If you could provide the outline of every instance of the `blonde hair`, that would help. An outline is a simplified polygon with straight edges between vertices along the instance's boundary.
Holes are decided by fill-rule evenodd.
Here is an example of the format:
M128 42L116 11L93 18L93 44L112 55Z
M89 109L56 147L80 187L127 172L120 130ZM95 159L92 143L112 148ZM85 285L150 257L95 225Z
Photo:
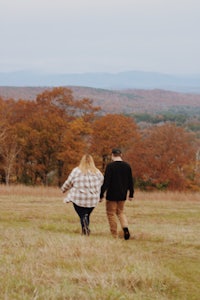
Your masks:
M98 169L96 167L92 156L88 154L84 154L82 158L78 167L79 167L79 168L83 173L87 173L89 171L94 173L98 172Z

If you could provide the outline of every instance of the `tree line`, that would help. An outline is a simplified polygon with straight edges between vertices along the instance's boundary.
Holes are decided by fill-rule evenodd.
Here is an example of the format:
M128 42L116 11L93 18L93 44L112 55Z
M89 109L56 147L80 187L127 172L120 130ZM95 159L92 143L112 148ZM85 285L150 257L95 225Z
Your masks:
M200 176L199 155L200 141L196 135L172 123L165 124L144 129L138 127L133 117L117 114L110 114L102 115L100 107L94 106L92 101L86 98L79 100L74 99L72 91L68 88L58 87L38 94L35 100L21 99L17 101L13 99L6 100L0 97L0 182L5 184L16 183L31 185L61 185L64 181L73 167L78 164L82 155L87 152L92 154L98 167L104 172L106 165L110 160L110 152L113 147L120 147L123 152L123 159L131 163L136 187L142 189L161 189L182 190L187 189L200 190Z

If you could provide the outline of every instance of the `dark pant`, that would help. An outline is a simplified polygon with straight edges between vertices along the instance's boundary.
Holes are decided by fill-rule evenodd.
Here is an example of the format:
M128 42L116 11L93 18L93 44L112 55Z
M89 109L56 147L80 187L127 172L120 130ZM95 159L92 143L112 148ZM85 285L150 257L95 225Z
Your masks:
M90 223L90 215L94 208L95 207L81 207L77 205L74 202L73 204L74 208L80 219L81 226L82 228L82 232L84 233L90 229L88 228Z

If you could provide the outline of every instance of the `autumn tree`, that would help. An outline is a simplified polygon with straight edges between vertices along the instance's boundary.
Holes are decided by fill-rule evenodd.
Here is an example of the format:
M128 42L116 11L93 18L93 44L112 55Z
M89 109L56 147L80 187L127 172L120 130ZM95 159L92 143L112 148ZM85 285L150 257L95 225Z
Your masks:
M2 98L0 96L0 182L4 182L5 184L5 175L4 164L3 151L2 147L4 144L6 137L7 127L7 123L5 117L5 104Z
M72 120L76 117L86 117L90 119L95 116L93 115L101 109L98 107L93 106L92 101L92 100L85 98L78 100L74 99L72 92L70 89L62 87L57 87L51 90L46 90L42 93L37 96L36 101L38 105L42 105L43 106L48 104L48 106L55 109L55 107L61 112L65 115L65 119L69 120L67 121Z
M6 185L9 185L10 181L10 178L13 173L15 173L13 169L14 169L17 155L20 151L20 149L17 142L17 138L11 131L7 131L7 134L3 144L1 146L1 154L3 162L3 169L5 173L5 181Z
M123 115L114 114L110 114L100 117L94 122L92 127L93 131L91 145L91 152L93 152L95 156L97 161L100 156L102 163L102 170L104 170L106 165L109 160L110 153L112 148L117 147L121 148L123 152L126 152L129 148L134 146L137 142L139 138L139 133L136 125L133 119L129 117Z
M83 154L87 147L88 137L91 133L90 125L95 116L96 112L99 112L99 107L94 107L91 100L84 98L79 100L75 100L70 89L60 87L54 89L50 91L46 91L37 97L36 101L38 105L43 107L46 105L52 108L57 111L58 117L62 118L64 128L59 125L55 128L55 134L59 140L56 144L60 148L55 152L57 153L56 158L58 164L59 174L59 185L63 174L63 169L65 174L67 174L72 166L72 164L76 164L81 155Z
M1 164L0 173L2 178L3 176L3 180L7 185L9 184L11 175L14 175L14 169L15 165L16 157L20 150L17 143L17 136L16 136L14 127L12 124L13 120L13 116L12 112L15 105L15 101L11 99L7 101L0 99L0 166Z
M191 168L189 172L189 165L194 167L195 159L195 139L193 134L186 132L183 128L170 124L164 124L166 125L151 128L143 138L143 141L139 144L140 151L129 149L128 157L134 170L135 175L141 186L149 185L158 188L183 189L187 187L188 183L188 178L191 177Z
M0 146L4 141L6 133L7 124L5 116L5 111L6 107L5 107L3 99L0 96Z
M72 95L71 90L63 88L56 88L54 89L45 91L37 96L36 101L29 101L25 103L21 100L19 104L20 109L18 108L14 118L16 131L18 136L18 142L23 150L18 156L17 163L17 172L18 180L24 182L34 184L39 183L48 184L53 181L55 185L54 178L60 184L64 167L65 172L67 172L75 158L80 156L80 151L83 151L87 142L87 136L91 133L89 129L90 123L99 108L92 106L92 102L88 99L74 100Z
M89 152L91 133L92 135L91 123L86 121L83 117L79 117L69 123L69 125L64 134L63 141L64 147L62 152L60 152L59 157L60 161L63 162L63 171L60 178L60 185L66 178L66 177L74 166L78 165L83 154Z

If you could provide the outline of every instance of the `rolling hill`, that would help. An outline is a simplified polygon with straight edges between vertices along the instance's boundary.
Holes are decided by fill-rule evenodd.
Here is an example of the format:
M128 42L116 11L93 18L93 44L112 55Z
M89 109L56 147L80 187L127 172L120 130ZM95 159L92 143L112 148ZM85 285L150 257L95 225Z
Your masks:
M166 111L170 109L175 111L180 110L191 110L200 113L200 94L186 93L176 92L158 89L131 89L115 90L105 89L74 86L66 86L73 91L74 98L77 99L88 98L92 100L94 104L102 108L102 113L123 113L127 114L136 113L156 113ZM38 94L42 93L45 89L52 89L49 87L4 87L0 86L0 97L7 99L12 98L16 100L22 99L27 100L34 100Z

